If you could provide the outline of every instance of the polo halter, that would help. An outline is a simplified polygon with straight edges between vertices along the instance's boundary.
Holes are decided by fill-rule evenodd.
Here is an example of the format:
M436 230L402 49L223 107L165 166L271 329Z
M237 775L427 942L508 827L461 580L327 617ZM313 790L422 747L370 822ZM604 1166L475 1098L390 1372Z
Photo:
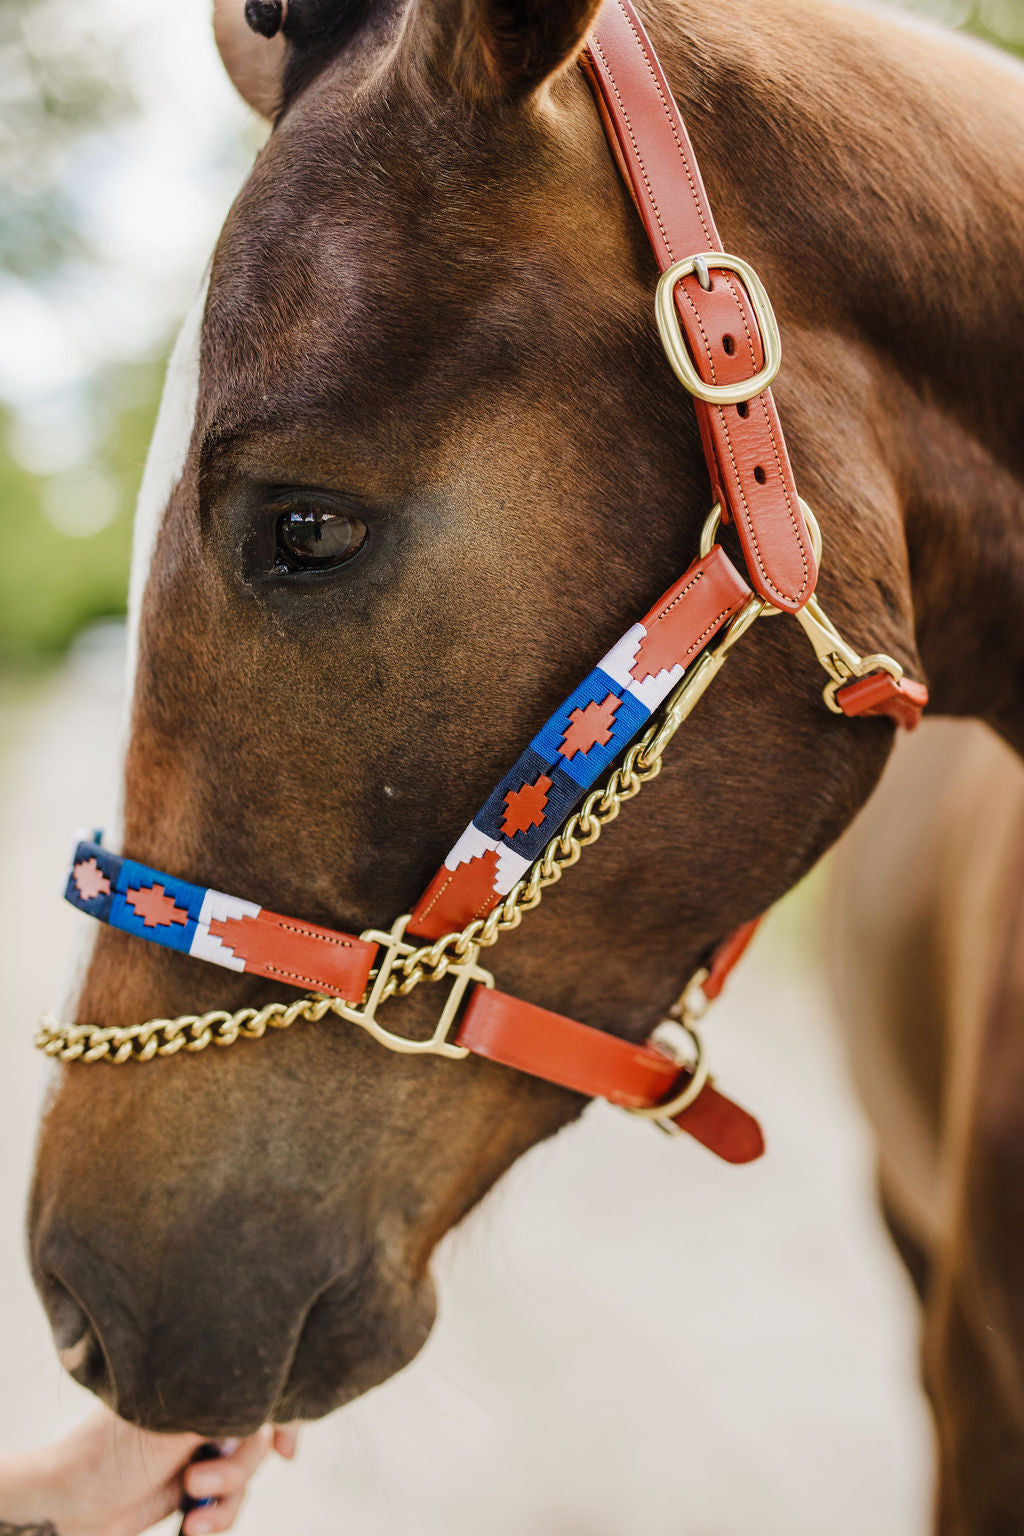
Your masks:
M472 1053L648 1117L673 1134L685 1131L730 1162L750 1162L764 1150L759 1124L711 1084L697 1020L720 991L758 924L750 921L711 954L646 1044L631 1043L502 992L479 962L481 951L517 926L659 769L672 738L755 621L774 612L796 617L826 674L824 704L837 715L885 715L909 730L918 723L928 692L885 654L859 655L842 637L813 595L822 545L815 518L798 496L770 386L781 365L781 340L770 300L754 269L722 248L686 130L656 55L629 0L605 0L582 60L613 152L640 215L660 269L654 311L667 360L694 402L715 505L704 526L697 560L620 639L536 734L463 833L415 907L387 931L367 930L359 938L271 912L257 904L187 882L108 852L97 837L77 844L65 895L75 906L111 926L224 967L307 989L297 1000L110 1029L42 1020L35 1043L60 1061L121 1063L201 1050L332 1015L360 1026L391 1051L459 1058ZM379 1019L381 1007L425 982L448 984L447 998L429 1038L403 1036ZM741 575L716 540L723 521L735 527L747 572Z

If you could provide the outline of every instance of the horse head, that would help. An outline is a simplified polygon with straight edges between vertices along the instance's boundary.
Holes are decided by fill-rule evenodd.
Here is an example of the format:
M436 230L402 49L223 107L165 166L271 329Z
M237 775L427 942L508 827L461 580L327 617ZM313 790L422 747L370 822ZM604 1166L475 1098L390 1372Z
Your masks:
M409 909L456 835L547 713L694 556L710 498L694 417L661 352L652 317L654 266L577 61L596 0L349 0L257 4L223 0L217 26L228 69L275 125L219 237L205 295L177 351L140 514L137 657L123 796L123 847L134 859L354 934ZM397 1371L420 1347L432 1323L431 1250L523 1152L580 1113L581 1097L490 1063L389 1055L361 1031L332 1021L146 1066L58 1069L45 1113L32 1198L31 1249L36 1277L68 1368L125 1415L155 1428L241 1434L265 1420L319 1416ZM659 781L518 933L503 941L494 961L503 988L627 1039L643 1039L708 947L786 892L835 839L874 786L892 741L888 723L839 720L821 706L821 675L795 624L766 617L674 747ZM789 355L778 389L801 486L824 526L828 601L856 636L915 664L912 604L900 505L871 414L839 410L843 390L865 395L863 350L786 271L786 253L805 232L798 191L778 183L784 231L774 233L757 199L772 168L772 130L721 108L750 38L725 24L715 49L698 48L668 6L655 35L692 120L730 245L755 259L776 295ZM104 929L96 935L74 1013L108 1025L262 1003L273 987ZM411 1029L428 1024L436 1004L424 987L402 1002Z

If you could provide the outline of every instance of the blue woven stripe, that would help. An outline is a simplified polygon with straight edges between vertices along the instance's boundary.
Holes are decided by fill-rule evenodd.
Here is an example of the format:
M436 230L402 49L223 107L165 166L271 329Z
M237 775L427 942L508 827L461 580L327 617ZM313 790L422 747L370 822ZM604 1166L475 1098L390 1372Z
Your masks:
M530 744L532 750L551 765L556 765L584 790L589 789L619 755L650 718L651 711L599 667L594 669L549 719ZM607 745L595 744L587 752L578 751L570 758L563 757L559 750L570 726L572 713L592 703L602 704L611 694L619 701L611 727L612 735Z
M207 890L130 860L110 854L94 841L83 841L77 845L65 895L72 904L96 918L122 930L177 951L188 952L194 938L200 912ZM131 893L153 891L158 885L179 914L185 914L186 921L147 922L130 899ZM82 894L80 880L95 882L97 875L105 878L112 889L88 898Z
M472 822L476 829L531 861L540 855L550 838L569 817L586 792L598 781L650 718L650 710L599 667L594 669L545 723L511 769L498 784ZM586 751L578 750L569 758L559 751L572 724L572 714L592 704L603 704L611 695L617 702L608 743L596 743ZM536 783L542 776L550 781L541 823L509 837L502 829L507 817L506 797Z

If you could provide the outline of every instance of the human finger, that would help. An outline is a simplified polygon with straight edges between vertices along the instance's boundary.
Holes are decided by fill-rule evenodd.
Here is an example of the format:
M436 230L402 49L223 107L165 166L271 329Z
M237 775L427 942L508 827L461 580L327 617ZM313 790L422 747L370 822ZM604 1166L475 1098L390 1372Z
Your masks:
M214 1498L223 1499L242 1492L270 1451L273 1440L273 1429L265 1425L259 1432L240 1442L227 1442L219 1458L194 1464L187 1469L184 1480L185 1491L193 1498Z
M194 1511L186 1517L182 1527L184 1536L208 1536L212 1533L227 1531L234 1523L241 1509L245 1495L244 1491L217 1502L211 1507Z
M297 1454L300 1426L296 1425L289 1425L285 1426L276 1426L274 1430L274 1451L286 1460L292 1460Z

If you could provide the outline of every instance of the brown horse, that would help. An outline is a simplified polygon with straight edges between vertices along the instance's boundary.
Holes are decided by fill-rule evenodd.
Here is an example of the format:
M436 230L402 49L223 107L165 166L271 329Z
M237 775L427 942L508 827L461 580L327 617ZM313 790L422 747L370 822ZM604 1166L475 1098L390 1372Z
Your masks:
M655 267L576 62L596 0L290 0L284 46L246 37L229 11L222 27L225 55L241 86L277 113L274 130L226 223L210 272L193 383L186 339L174 364L171 395L188 413L189 445L175 449L171 406L162 414L140 543L141 611L122 843L134 858L352 932L407 909L484 794L571 685L692 558L709 495L694 419L662 356L651 316ZM755 262L776 301L787 355L776 389L800 487L824 528L823 598L855 645L888 651L929 683L937 711L983 715L1019 748L1024 465L1014 384L1024 332L1023 75L994 54L869 13L809 0L680 0L644 14L694 138L727 245ZM329 1411L397 1370L422 1343L431 1321L430 1251L522 1151L579 1114L580 1097L494 1065L389 1056L359 1031L331 1024L144 1068L62 1070L43 1125L31 1213L32 1262L59 1342L76 1377L142 1423L222 1433ZM643 1039L707 947L787 891L847 825L875 785L892 743L888 722L838 720L820 704L821 675L794 623L759 623L650 791L497 957L503 988L629 1039ZM75 1005L78 1019L114 1024L264 1000L268 987L102 930ZM333 569L314 569L307 530L328 520L342 535ZM406 1003L413 1020L431 1010L423 988Z
M992 735L963 722L933 724L898 752L879 792L842 849L835 871L836 919L830 926L855 1075L877 1135L885 1214L924 1300L924 1367L940 1437L942 1532L1020 1530L1024 1500L1024 1274L1022 1267L1024 1146L1019 1119L1024 1087L1024 769L1018 757Z

